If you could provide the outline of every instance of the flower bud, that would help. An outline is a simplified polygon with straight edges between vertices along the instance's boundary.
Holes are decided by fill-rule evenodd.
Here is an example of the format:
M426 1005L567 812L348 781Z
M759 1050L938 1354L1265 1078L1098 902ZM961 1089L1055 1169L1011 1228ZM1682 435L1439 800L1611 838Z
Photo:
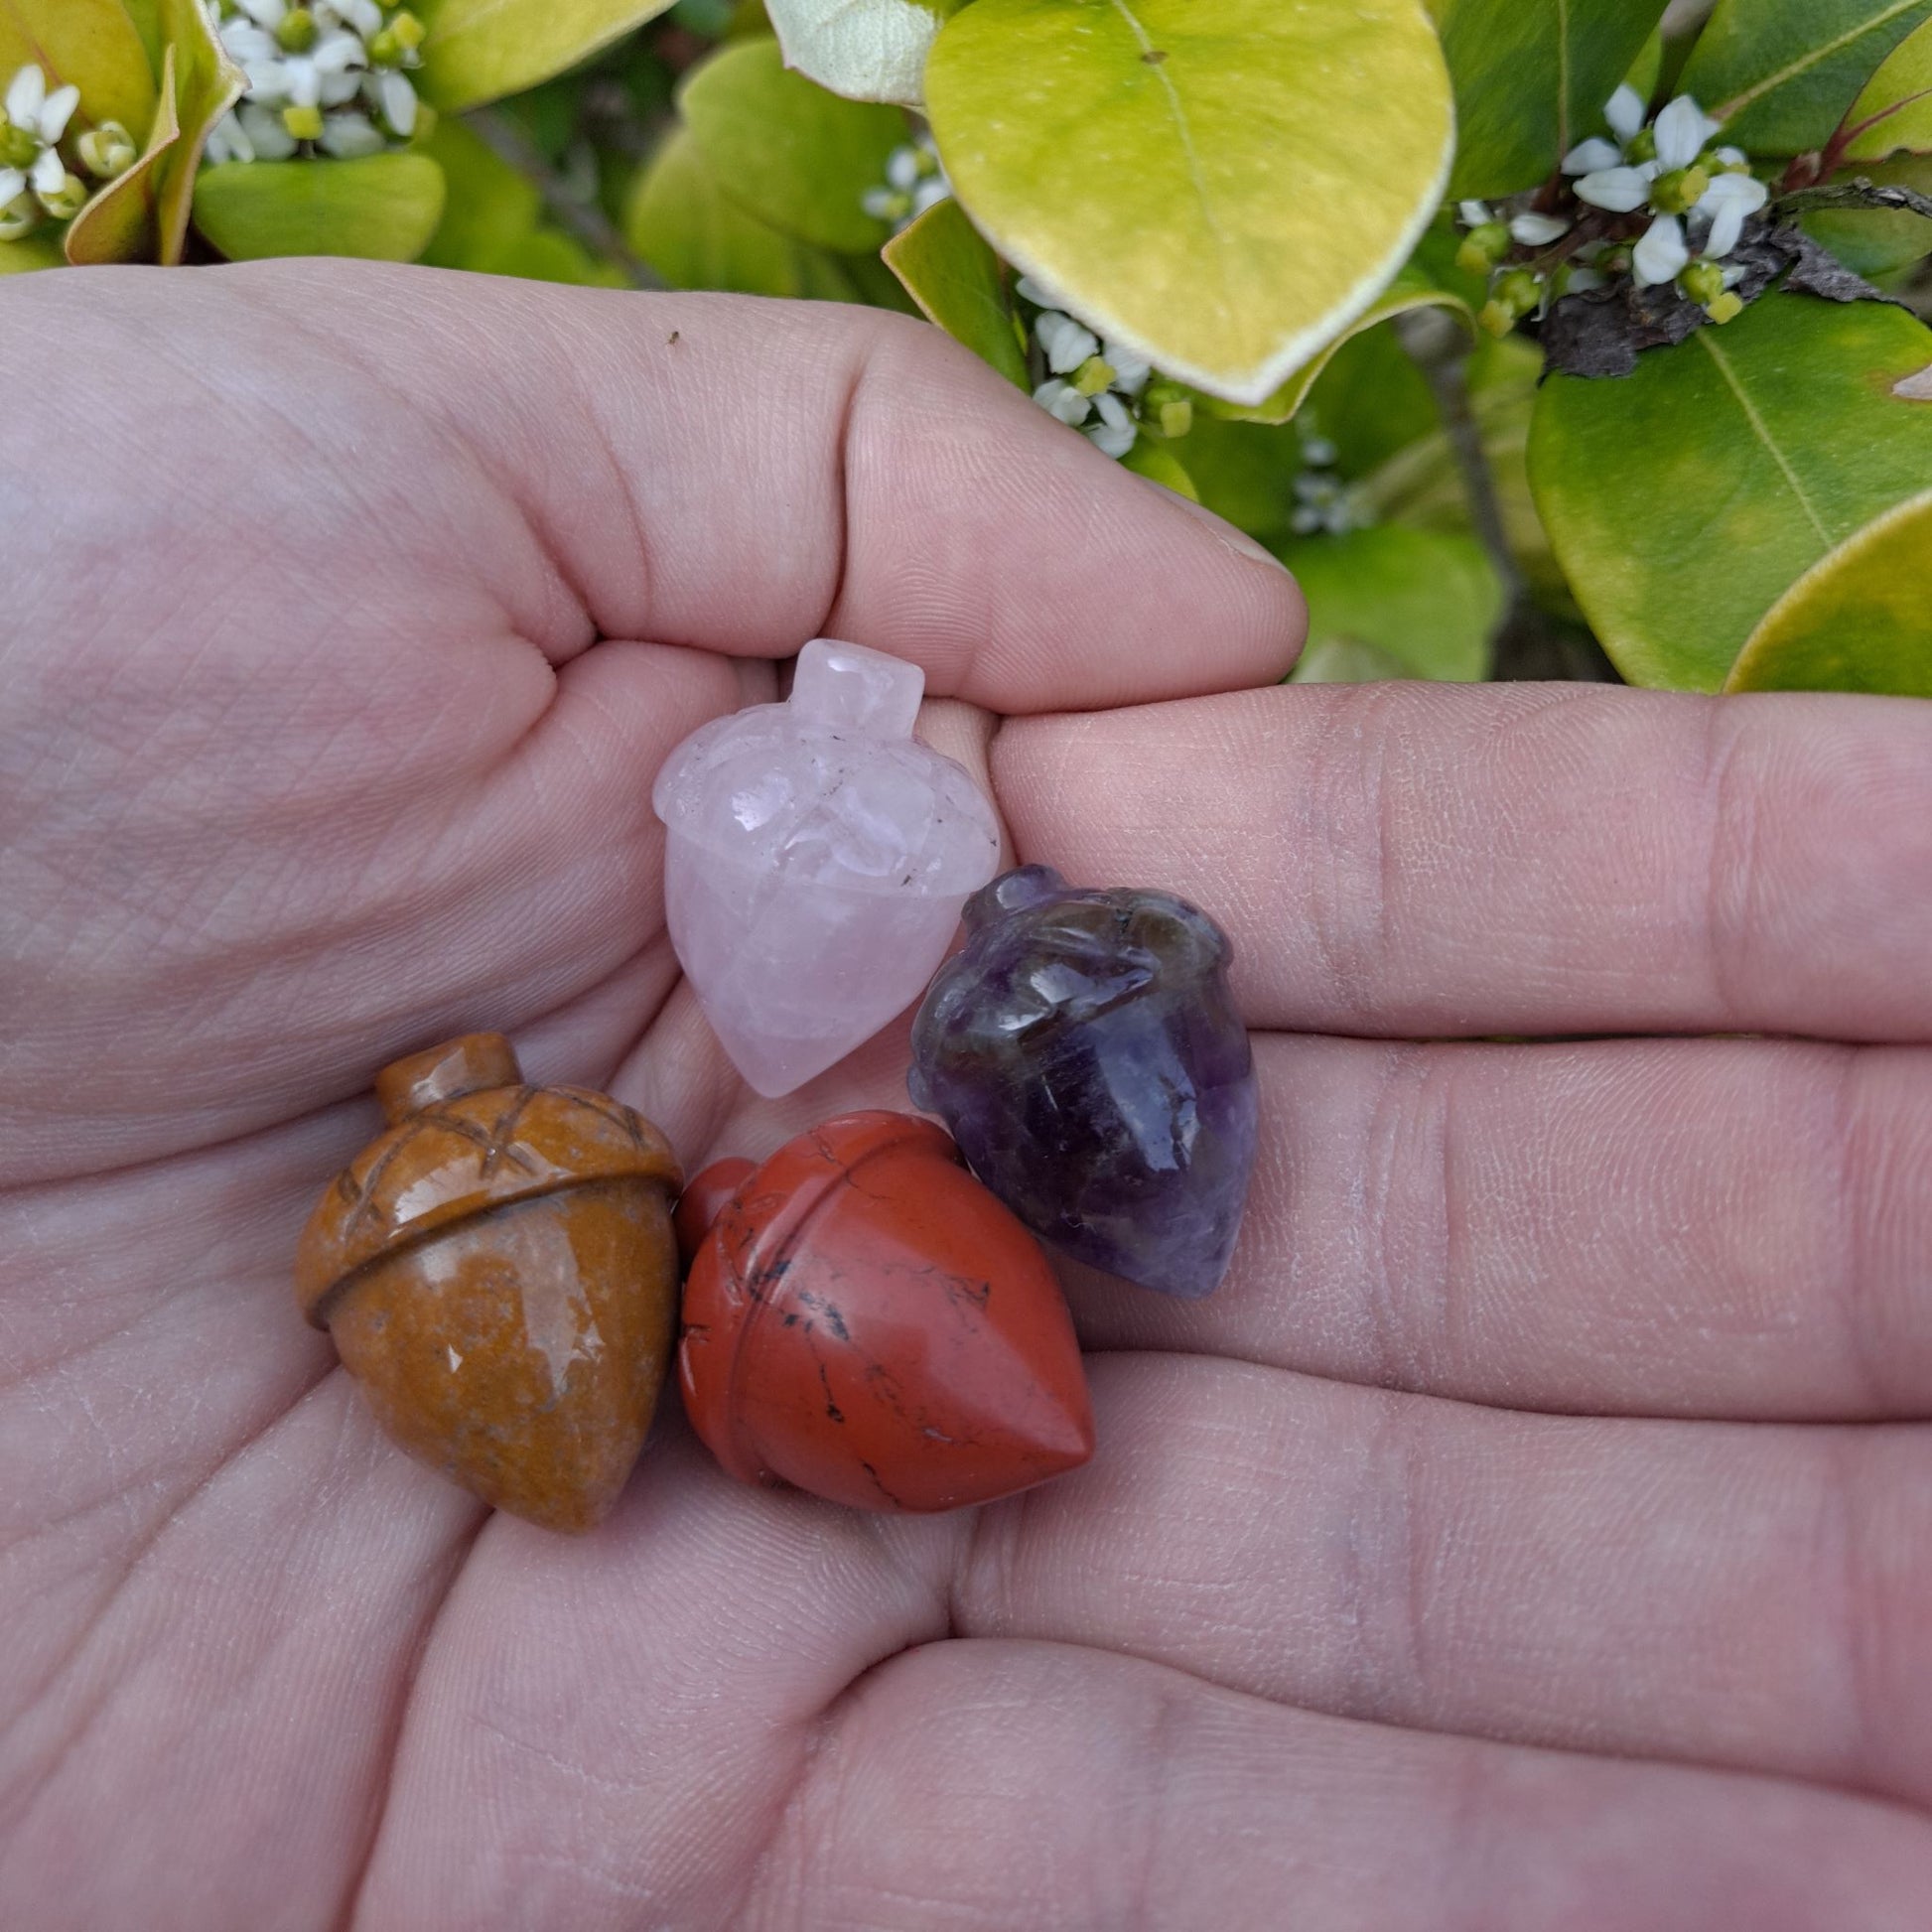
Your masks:
M0 112L0 167L25 169L31 167L41 151L41 144L34 130L14 126Z
M1477 319L1480 327L1488 334L1500 340L1508 336L1515 327L1517 316L1514 310L1496 300L1490 300L1480 312Z
M80 137L77 146L83 166L99 180L115 180L132 166L137 157L137 149L126 128L116 121L104 121Z
M1478 274L1486 273L1509 252L1512 235L1504 222L1492 221L1480 225L1465 236L1455 258L1457 267L1467 273Z
M4 207L0 207L0 242L8 242L20 239L33 232L38 226L42 217L39 205L31 194L23 193Z
M1651 184L1649 200L1652 207L1661 213L1681 215L1691 210L1710 189L1710 176L1698 165L1659 177Z
M67 220L77 214L88 199L88 191L85 184L70 173L67 173L58 189L38 191L38 199L49 215L57 220Z
M1507 308L1517 317L1527 314L1538 306L1542 297L1542 281L1528 269L1519 268L1507 272L1499 278L1492 293L1492 298Z
M307 8L299 6L288 10L274 30L276 42L286 53L297 54L307 53L314 45L320 33L314 13Z
M419 18L405 8L398 12L390 21L385 31L392 36L405 55L417 52L426 37L426 28Z
M1628 144L1625 152L1627 164L1636 165L1656 159L1656 141L1654 128L1647 126L1638 131Z
M1161 404L1158 413L1161 431L1164 436L1172 440L1185 437L1190 434L1193 424L1193 404L1191 398L1183 396Z
M1717 263L1709 261L1697 261L1688 266L1679 277L1680 286L1687 297L1701 306L1708 307L1725 293L1723 271Z

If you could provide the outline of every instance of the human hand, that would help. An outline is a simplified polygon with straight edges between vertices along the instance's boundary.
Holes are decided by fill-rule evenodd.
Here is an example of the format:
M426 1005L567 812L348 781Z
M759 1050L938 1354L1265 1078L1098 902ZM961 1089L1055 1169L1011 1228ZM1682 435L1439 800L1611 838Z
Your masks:
M18 576L0 648L0 1157L5 1662L0 1668L0 1922L34 1928L938 1927L1652 1928L1921 1932L1932 1879L1927 1733L1932 1200L1932 713L1901 703L1399 687L1286 690L1063 718L1278 676L1298 628L1288 580L1084 447L930 333L851 313L580 294L331 267L34 279L5 291L6 518ZM1223 1294L1193 1308L1080 1280L1102 1449L1091 1468L1012 1503L938 1519L872 1518L732 1485L668 1416L615 1517L577 1542L494 1517L391 1449L291 1303L288 1258L313 1191L368 1131L367 1077L390 1054L479 1025L514 1031L532 1076L604 1083L667 1127L692 1168L852 1104L900 1104L903 1037L888 1037L784 1104L750 1100L722 1064L662 939L650 772L704 718L770 690L770 660L820 629L917 657L938 694L926 734L991 775L1021 857L1196 896L1232 929L1264 1086L1264 1147L1243 1253ZM1420 1045L1409 1036L1704 1031L1840 1037Z

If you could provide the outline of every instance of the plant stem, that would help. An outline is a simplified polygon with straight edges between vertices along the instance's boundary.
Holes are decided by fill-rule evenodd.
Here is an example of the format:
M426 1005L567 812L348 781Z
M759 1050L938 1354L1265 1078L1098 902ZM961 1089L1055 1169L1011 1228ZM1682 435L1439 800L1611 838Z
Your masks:
M575 192L514 122L496 108L483 108L465 117L468 124L498 157L537 187L547 209L570 233L603 262L617 269L634 289L661 291L667 284L631 250L600 205Z

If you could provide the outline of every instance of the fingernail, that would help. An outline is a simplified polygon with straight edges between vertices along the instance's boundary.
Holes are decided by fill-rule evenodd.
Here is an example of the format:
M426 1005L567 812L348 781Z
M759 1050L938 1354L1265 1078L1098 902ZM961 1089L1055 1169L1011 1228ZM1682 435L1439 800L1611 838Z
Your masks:
M1257 541L1210 509L1149 479L1139 479L1161 492L1165 499L1203 525L1228 549L1241 557L1265 563L1287 575L1287 567L1276 556Z

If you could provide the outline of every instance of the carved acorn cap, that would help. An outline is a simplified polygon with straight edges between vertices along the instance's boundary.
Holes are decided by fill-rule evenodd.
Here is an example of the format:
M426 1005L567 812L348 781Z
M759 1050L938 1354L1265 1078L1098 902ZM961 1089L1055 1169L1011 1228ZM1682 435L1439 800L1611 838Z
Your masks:
M378 1257L418 1243L436 1231L501 1203L530 1199L590 1180L627 1176L657 1180L673 1198L682 1186L682 1173L668 1142L649 1121L606 1095L573 1087L536 1087L523 1081L512 1047L501 1035L476 1035L385 1067L376 1089L392 1125L337 1176L312 1215L297 1251L296 1286L300 1305L312 1324L326 1329L329 1305L347 1280Z

